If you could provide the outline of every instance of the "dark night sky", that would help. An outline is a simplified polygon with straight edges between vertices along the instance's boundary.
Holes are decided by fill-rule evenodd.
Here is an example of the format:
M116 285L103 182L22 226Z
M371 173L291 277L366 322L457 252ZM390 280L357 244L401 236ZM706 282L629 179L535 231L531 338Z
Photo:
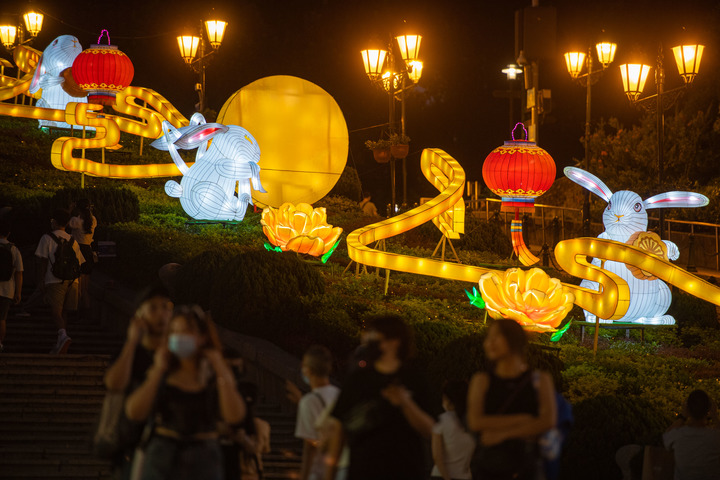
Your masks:
M207 72L208 105L218 111L226 99L239 88L261 77L280 74L295 75L314 82L333 95L343 111L350 131L350 160L359 172L365 188L374 192L377 205L389 202L388 166L376 164L362 142L379 137L379 130L362 130L387 121L387 96L371 86L364 73L359 51L373 41L385 43L390 33L413 30L423 35L421 55L425 65L420 87L407 96L407 132L412 139L409 166L409 200L434 192L418 170L419 152L426 147L441 147L461 162L471 180L481 180L481 166L486 155L508 138L508 100L493 97L492 91L507 89L507 81L500 70L514 59L514 11L530 5L530 1L506 0L487 1L431 0L400 1L316 0L164 1L46 0L32 3L47 14L43 30L33 46L41 50L60 33L78 36L84 48L95 42L102 27L110 31L112 42L127 54L136 66L133 84L152 88L167 97L183 114L190 116L197 98L193 88L196 78L180 59L175 38L184 28L197 27L200 18L209 18L214 7L216 16L230 22L224 42ZM716 98L718 80L717 55L720 2L687 0L584 2L565 0L540 2L557 7L558 55L542 64L541 87L552 89L553 110L540 132L540 145L551 153L559 167L570 164L572 158L584 154L579 139L584 129L585 89L569 80L561 54L572 45L593 45L603 29L619 44L616 61L593 89L593 120L616 115L629 124L640 118L623 96L617 65L641 54L652 65L659 40L670 48L685 29L707 45L697 90L714 88ZM665 62L669 88L680 82L674 64ZM0 12L13 8L23 11L24 1L5 0Z

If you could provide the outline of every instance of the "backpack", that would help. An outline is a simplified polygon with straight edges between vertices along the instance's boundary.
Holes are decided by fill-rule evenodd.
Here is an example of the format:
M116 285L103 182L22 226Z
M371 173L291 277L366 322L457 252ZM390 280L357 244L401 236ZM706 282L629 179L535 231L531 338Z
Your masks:
M57 244L57 248L55 252L55 263L51 262L51 270L53 275L59 279L64 280L76 280L80 275L80 264L73 247L74 243L74 239L67 240L59 238L50 232L50 236Z
M14 273L14 265L12 251L13 243L6 243L0 244L0 282L9 281L12 277Z

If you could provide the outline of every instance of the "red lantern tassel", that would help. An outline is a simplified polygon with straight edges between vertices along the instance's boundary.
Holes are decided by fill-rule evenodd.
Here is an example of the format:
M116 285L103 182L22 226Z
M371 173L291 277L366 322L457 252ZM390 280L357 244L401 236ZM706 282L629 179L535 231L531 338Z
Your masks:
M532 253L526 245L522 233L522 221L519 219L518 210L516 210L515 218L511 223L511 237L514 251L523 265L530 266L540 261L539 258L533 255Z

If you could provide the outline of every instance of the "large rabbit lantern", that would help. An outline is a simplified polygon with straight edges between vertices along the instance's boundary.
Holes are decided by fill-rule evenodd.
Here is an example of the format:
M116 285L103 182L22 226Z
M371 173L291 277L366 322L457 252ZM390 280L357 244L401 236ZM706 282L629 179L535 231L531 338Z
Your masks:
M180 199L181 204L186 213L197 220L240 221L244 218L248 205L252 204L251 187L260 192L265 192L260 182L259 173L260 149L255 139L247 130L235 125L225 125L217 123L207 123L201 113L196 113L191 117L189 126L176 129L167 121L162 122L164 135L152 143L154 148L169 151L174 162L184 177L178 182L171 180L165 183L165 191L169 196ZM189 168L179 154L177 149L193 149L198 148L194 164Z
M648 220L647 210L656 208L687 207L705 207L709 202L706 196L692 192L676 191L663 193L644 200L636 193L629 191L619 191L614 193L597 177L583 170L572 167L565 167L564 172L568 178L606 201L607 205L603 213L603 223L606 229L597 237L624 243L632 243L641 235L646 235ZM602 268L619 276L627 282L630 292L630 302L626 314L615 322L666 325L675 324L674 318L666 313L671 303L671 293L669 287L662 281L654 277L637 275L637 270L619 262L605 261ZM678 246L667 240L662 240L663 244L656 247L671 260L676 260L679 256ZM584 279L579 286L599 291L599 284ZM595 322L595 315L585 310L586 321ZM595 258L593 264L601 267L601 259ZM612 321L599 320L603 323L612 323Z
M69 73L75 59L83 50L77 38L70 35L61 35L53 40L49 46L43 51L35 71L28 92L35 95L42 88L41 98L36 103L36 107L64 110L69 102L87 103L86 93L81 90L75 85L71 85L74 81ZM39 120L40 127L72 128L68 123L46 120ZM94 131L94 127L86 127L86 128Z

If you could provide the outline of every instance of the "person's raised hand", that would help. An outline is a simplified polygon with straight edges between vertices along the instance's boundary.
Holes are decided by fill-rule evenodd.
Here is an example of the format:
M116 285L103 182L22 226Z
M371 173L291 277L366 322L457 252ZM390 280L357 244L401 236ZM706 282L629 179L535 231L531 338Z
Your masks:
M132 318L128 326L127 337L127 341L133 345L137 345L145 334L147 330L147 324L145 320L141 316L137 315Z

